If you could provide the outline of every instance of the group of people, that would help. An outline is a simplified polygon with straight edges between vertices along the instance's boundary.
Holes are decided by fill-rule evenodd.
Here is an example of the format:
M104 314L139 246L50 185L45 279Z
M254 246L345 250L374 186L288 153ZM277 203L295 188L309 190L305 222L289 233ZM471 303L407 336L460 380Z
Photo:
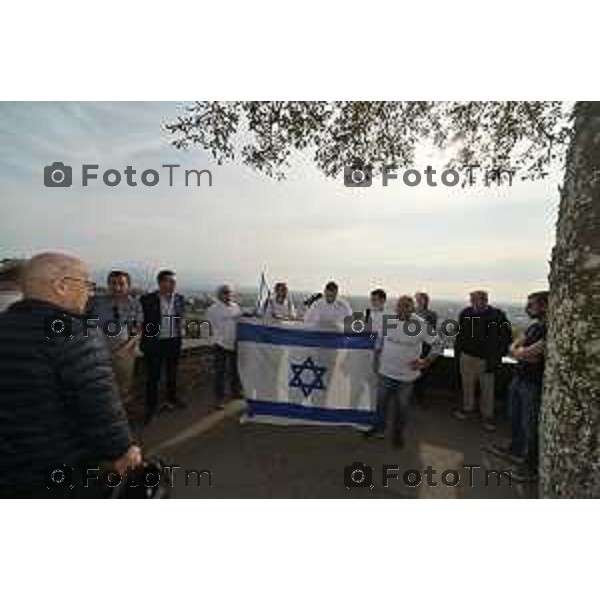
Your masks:
M514 481L529 482L537 479L539 440L539 418L541 406L547 316L549 295L547 291L534 292L528 296L525 310L533 323L514 340L512 326L504 311L490 304L488 293L482 289L470 293L470 304L459 313L454 333L454 355L461 381L462 404L453 414L459 420L473 419L480 415L482 428L488 433L496 431L495 412L496 378L504 357L508 355L514 362L514 373L509 387L507 402L511 419L511 440L508 445L490 444L483 449L508 461L516 467L512 473ZM437 314L429 308L429 296L422 291L412 296L401 296L397 301L395 315L399 322L390 331L383 331L385 291L379 289L371 291L371 308L367 311L378 334L375 355L378 374L377 410L378 420L371 434L382 435L386 422L390 422L393 444L402 445L410 398L423 403L427 384L428 368L441 353L444 345L437 330Z
M157 274L157 289L138 298L132 296L130 274L118 269L108 273L106 295L91 295L95 288L86 263L58 252L36 255L18 268L18 278L10 276L7 268L0 275L0 302L10 294L11 303L5 302L0 315L0 494L36 494L43 479L42 466L57 463L103 462L120 472L140 464L142 450L134 443L124 409L131 394L136 356L141 350L146 368L146 422L153 420L162 409L172 410L186 405L177 388L177 369L181 351L185 301L176 290L176 274L166 269ZM533 479L537 470L538 423L541 399L548 292L536 292L528 297L527 312L534 322L520 339L512 340L512 328L504 312L490 304L485 291L472 291L469 306L459 313L454 350L462 381L462 405L454 414L463 421L480 413L482 426L488 433L495 430L495 375L504 355L510 354L517 363L509 394L512 430L510 446L492 445L487 450L521 465L523 479ZM371 332L377 333L373 363L378 378L376 417L368 436L381 438L389 425L393 445L402 447L411 398L424 402L429 367L443 351L444 343L437 330L437 317L425 292L400 296L391 315L385 313L387 294L382 288L370 293L370 305L362 315ZM211 342L214 348L216 408L222 408L227 398L243 395L237 370L236 325L243 312L229 286L223 284L205 315L212 329ZM301 318L285 283L280 282L253 315L268 319L303 320L309 327L345 329L356 314L339 293L338 285L331 280L320 294L310 299ZM67 335L54 330L57 313L72 321ZM159 385L163 369L166 376L166 401L159 402ZM98 326L86 332L82 315ZM477 387L480 392L477 412Z

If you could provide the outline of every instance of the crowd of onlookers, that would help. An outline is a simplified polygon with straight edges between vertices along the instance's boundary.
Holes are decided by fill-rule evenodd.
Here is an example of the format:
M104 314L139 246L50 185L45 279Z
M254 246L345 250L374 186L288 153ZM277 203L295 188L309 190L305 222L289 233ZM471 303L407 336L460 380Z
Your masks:
M141 450L133 440L124 410L131 395L136 357L141 350L145 366L145 423L152 421L163 410L174 410L186 404L177 387L178 362L181 354L185 301L177 291L176 273L167 269L157 273L157 290L135 297L130 293L132 280L126 271L114 270L107 275L107 294L93 295L95 287L88 265L74 257L58 253L44 253L18 264L3 264L0 279L0 495L48 495L46 466L56 463L103 463L122 473L141 464ZM524 335L513 341L511 325L503 311L491 305L486 291L472 291L469 304L458 317L454 351L462 382L462 403L455 416L463 421L481 416L481 427L489 433L495 431L495 376L505 354L517 361L508 399L513 437L509 446L491 444L484 449L517 465L512 477L518 480L534 480L537 472L538 426L542 389L548 292L535 292L528 297L526 309L533 322ZM429 367L443 351L443 337L437 333L437 315L431 308L428 294L400 295L391 314L386 313L387 292L380 288L370 293L370 305L361 315L363 329L377 333L373 361L377 379L377 405L370 437L383 437L388 424L394 446L402 446L412 398L418 404L425 400ZM237 371L236 324L244 314L229 286L221 285L205 316L210 325L215 364L215 409L222 408L228 398L242 396L242 387ZM302 318L307 327L342 330L351 335L357 315L339 294L338 284L329 281L322 292L307 301ZM260 318L292 321L300 318L286 284L280 281L252 313ZM166 397L161 402L160 379L165 373Z

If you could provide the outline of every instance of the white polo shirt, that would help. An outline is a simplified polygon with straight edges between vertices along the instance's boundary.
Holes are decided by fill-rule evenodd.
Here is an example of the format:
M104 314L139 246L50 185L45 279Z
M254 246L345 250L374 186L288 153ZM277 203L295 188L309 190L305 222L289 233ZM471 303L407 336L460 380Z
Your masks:
M369 312L369 316L371 320L372 324L372 331L381 337L383 325L383 318L384 314L386 314L384 309L379 309L377 310L370 307Z
M413 382L420 376L420 372L412 368L411 364L421 356L423 342L431 345L431 356L439 355L442 351L442 343L437 335L430 335L427 331L427 323L414 313L409 321L403 321L388 319L385 336L378 336L378 345L381 349L381 355L379 363L379 373L392 379L405 382Z
M338 298L332 303L328 303L325 298L320 298L307 310L304 316L304 322L318 327L327 328L342 328L344 324L344 318L352 315L352 311L349 304L344 300Z
M283 303L278 303L275 297L271 297L268 301L265 312L266 316L281 319L296 319L296 311L292 301L289 297L286 297Z
M180 319L177 318L175 314L175 294L165 296L159 293L161 317L160 331L159 335L160 339L167 339L177 337L177 329L181 327Z
M213 337L212 342L216 345L228 350L234 350L236 341L236 332L237 322L242 313L240 306L234 302L226 304L218 300L206 310L206 319L211 323Z

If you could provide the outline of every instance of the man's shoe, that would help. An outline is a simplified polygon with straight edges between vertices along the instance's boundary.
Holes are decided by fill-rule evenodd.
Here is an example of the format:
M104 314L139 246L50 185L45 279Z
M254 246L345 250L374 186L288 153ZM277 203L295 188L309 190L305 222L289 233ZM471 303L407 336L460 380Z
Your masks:
M178 399L175 400L170 403L174 407L178 409L183 409L188 407L188 403L182 400Z
M511 481L520 484L533 484L538 481L538 477L537 473L532 471L526 467L522 467L511 472Z
M502 459L506 460L516 465L523 465L525 458L512 452L511 448L511 444L490 444L490 445L483 447L482 450Z
M471 410L472 411L466 411L462 409L456 409L453 413L453 415L456 419L464 421L470 419L475 415L475 411Z
M375 440L381 440L385 438L384 432L378 430L374 428L373 428L363 432L364 437L368 439Z
M490 433L495 432L497 428L494 422L490 420L484 420L482 423L482 427L485 431Z
M148 426L158 415L157 416L157 411L152 411L154 412L149 412L145 415L143 424L145 425L143 426Z
M392 446L395 448L403 448L405 444L404 436L398 433L393 435L392 440Z
M169 412L174 410L175 409L175 405L170 402L167 401L162 403L159 408L159 412L167 411Z

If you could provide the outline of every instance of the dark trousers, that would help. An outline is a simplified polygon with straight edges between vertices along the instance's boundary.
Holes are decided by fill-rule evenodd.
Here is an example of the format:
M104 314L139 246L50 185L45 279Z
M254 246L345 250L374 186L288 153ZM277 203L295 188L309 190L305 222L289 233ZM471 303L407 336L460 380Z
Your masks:
M230 394L237 396L241 395L241 385L237 365L237 352L234 350L229 350L215 344L214 349L215 353L214 357L215 363L215 395L218 402L223 402L226 397L226 387L229 382Z
M159 385L163 364L165 365L166 375L166 383L168 400L174 403L177 399L177 370L179 358L181 350L181 340L178 338L168 338L154 341L151 346L144 349L144 353L146 366L146 401L147 419L158 411Z
M416 404L422 407L426 405L425 395L426 397L426 391L428 387L428 379L429 371L427 370L420 375L418 379L416 379L413 385L413 395L415 404Z
M529 381L517 375L513 378L509 390L509 403L511 414L511 428L512 432L511 449L513 453L524 457L528 468L533 472L537 470L539 443L539 419L542 390L540 385Z
M405 382L390 378L383 375L379 375L377 390L376 424L374 430L378 432L384 433L388 419L391 421L392 437L393 442L402 440L405 428L408 418L408 409L410 400L413 390L413 382Z

